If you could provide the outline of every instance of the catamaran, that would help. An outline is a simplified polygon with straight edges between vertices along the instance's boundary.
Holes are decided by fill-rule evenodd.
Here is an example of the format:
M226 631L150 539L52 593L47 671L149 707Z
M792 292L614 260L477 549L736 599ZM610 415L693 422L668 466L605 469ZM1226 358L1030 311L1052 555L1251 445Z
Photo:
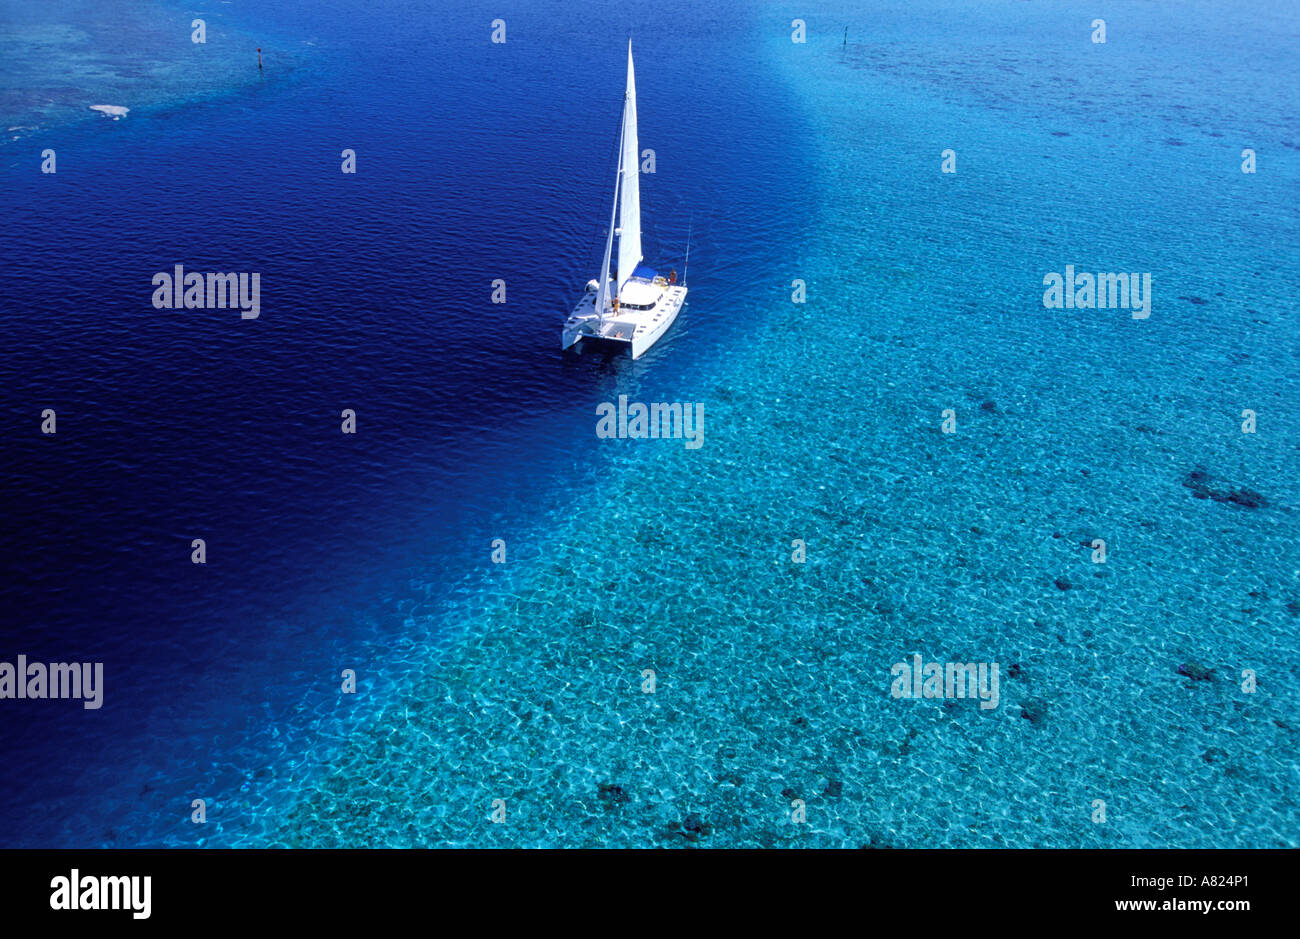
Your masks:
M640 165L634 72L631 45L629 40L627 74L615 188L600 277L589 282L584 295L567 320L562 333L562 349L567 349L585 339L623 345L636 360L667 331L683 306L687 292L686 283L677 283L675 270L667 279L642 263L639 185ZM611 277L614 236L618 237L617 270Z

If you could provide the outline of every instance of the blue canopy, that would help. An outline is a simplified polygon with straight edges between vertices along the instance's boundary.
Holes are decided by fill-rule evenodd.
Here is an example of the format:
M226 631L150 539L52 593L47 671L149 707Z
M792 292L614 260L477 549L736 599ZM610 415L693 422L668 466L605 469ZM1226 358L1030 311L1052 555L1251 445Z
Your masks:
M634 270L632 276L652 280L657 276L657 271L646 265L638 265Z

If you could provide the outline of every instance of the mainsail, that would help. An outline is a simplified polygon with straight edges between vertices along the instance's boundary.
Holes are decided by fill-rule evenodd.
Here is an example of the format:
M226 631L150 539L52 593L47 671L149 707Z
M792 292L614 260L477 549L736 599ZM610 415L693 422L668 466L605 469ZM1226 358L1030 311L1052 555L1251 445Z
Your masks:
M628 66L622 136L621 171L622 180L619 221L618 286L620 290L642 259L639 189L640 161L637 124L636 97L631 45L629 39L628 54Z

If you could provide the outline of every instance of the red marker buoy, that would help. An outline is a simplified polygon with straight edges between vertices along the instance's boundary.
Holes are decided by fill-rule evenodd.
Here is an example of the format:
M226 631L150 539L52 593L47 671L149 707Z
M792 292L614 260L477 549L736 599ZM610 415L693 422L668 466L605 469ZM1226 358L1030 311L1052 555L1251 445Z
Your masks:
M258 56L258 62L259 70L261 70L263 66L262 67L261 51L260 47L257 48Z

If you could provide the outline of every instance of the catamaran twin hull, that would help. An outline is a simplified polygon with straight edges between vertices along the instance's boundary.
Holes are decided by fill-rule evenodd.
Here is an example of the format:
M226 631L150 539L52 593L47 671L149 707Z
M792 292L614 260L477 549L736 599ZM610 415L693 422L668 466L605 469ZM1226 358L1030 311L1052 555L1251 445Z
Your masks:
M600 275L588 283L586 292L566 322L562 334L562 349L567 349L584 340L623 343L634 358L638 358L667 331L683 306L688 288L677 283L675 271L666 279L642 264L639 182L640 173L635 84L631 45L629 41L626 87L618 151L618 167ZM617 254L613 249L616 235L618 243Z
M600 317L595 310L596 290L589 289L570 316L563 331L562 348L567 349L583 340L625 345L634 360L638 358L658 340L674 321L683 306L687 292L686 286L665 284L661 276L643 280L639 276L625 284L623 294L632 295L636 292L628 288L648 287L650 303L626 303ZM632 309L633 306L648 306L648 309Z

